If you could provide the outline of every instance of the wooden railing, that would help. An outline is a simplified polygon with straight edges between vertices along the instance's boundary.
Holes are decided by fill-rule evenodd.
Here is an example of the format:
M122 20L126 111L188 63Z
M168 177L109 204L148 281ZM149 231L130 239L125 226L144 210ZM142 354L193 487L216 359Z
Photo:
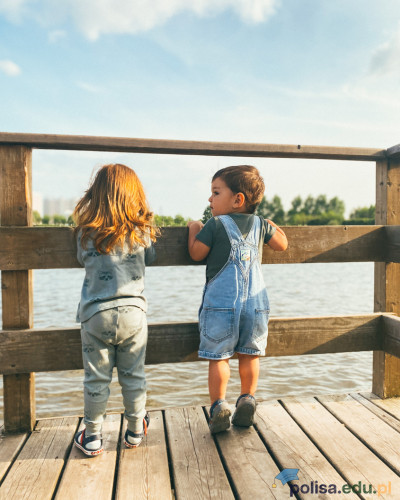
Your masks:
M313 318L272 318L270 322L267 356L274 356L365 351L374 351L373 376L373 392L382 397L400 395L400 239L400 148L396 146L387 150L306 146L208 142L0 133L0 266L2 277L3 328L0 332L0 371L4 378L4 416L6 431L32 430L35 421L34 372L79 369L82 365L79 328L33 330L32 269L67 268L79 267L76 257L75 244L71 229L32 227L32 148L170 154L355 160L376 162L376 220L377 226L361 226L285 227L290 247L286 252L275 252L264 246L263 263L375 262L375 313L367 315L317 317ZM196 361L199 338L197 323L150 324L146 364ZM157 244L157 261L152 265L195 265L187 253L187 228L164 228Z

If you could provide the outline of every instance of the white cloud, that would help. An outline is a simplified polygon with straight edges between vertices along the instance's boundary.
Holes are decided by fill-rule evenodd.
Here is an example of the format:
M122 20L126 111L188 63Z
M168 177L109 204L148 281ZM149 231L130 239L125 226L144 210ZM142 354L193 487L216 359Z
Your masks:
M0 60L0 71L1 71L8 76L18 76L21 72L21 70L19 66L15 63L9 60Z
M399 22L397 31L390 40L386 42L377 48L372 55L370 63L370 74L375 75L386 75L400 72L400 24Z
M4 14L6 18L13 22L19 22L23 16L27 11L27 5L32 2L29 0L0 0L0 14Z
M278 3L274 0L267 1L265 0L234 0L231 2L229 2L242 19L246 21L251 22L257 23L266 21L270 16L274 14Z
M49 26L63 22L70 18L80 31L90 40L95 40L104 34L133 34L149 30L164 23L173 17L183 12L191 12L200 17L217 15L231 9L245 22L256 23L265 22L275 11L281 0L190 0L135 0L64 0L62 4L49 0L38 0L32 4L31 0L0 0L0 15L2 11L11 20L27 15L27 10L30 9L30 16L42 23Z

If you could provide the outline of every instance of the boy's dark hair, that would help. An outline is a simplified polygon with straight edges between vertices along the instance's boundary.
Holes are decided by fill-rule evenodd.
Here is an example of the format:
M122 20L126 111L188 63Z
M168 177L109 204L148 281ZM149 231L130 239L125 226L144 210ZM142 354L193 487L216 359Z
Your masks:
M249 165L238 165L236 166L231 166L218 170L213 176L212 181L218 178L221 178L231 190L235 194L241 192L245 197L245 201L247 209L250 213L254 213L256 209L262 200L265 189L264 181L256 167Z

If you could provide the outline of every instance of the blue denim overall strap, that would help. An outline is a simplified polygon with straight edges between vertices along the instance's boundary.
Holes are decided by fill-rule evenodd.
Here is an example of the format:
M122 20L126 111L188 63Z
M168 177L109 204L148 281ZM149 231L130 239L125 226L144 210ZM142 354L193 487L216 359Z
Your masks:
M223 216L219 216L219 219L222 223L225 229L231 245L231 250L230 259L234 260L242 272L244 277L247 277L253 264L258 257L258 245L260 237L261 227L261 222L259 217L255 216L254 218L253 225L245 239L236 224L231 217L225 215Z
M231 251L228 261L212 280L207 283L203 296L203 302L200 310L199 319L201 337L199 356L209 359L224 359L232 356L235 351L246 354L260 355L265 352L269 306L268 299L261 270L258 247L261 231L262 219L255 215L253 225L245 239L236 224L230 216L224 215L218 217L225 229L231 245Z

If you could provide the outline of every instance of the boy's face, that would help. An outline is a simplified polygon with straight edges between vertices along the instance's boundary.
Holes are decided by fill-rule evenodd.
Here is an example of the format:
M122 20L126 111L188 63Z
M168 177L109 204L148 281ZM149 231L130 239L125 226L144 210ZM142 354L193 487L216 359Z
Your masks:
M232 191L221 178L216 178L211 185L211 189L212 193L209 199L211 211L213 216L223 215L235 212L240 212L242 207L244 206L243 200L241 200L242 195L241 193L237 194L233 193Z

